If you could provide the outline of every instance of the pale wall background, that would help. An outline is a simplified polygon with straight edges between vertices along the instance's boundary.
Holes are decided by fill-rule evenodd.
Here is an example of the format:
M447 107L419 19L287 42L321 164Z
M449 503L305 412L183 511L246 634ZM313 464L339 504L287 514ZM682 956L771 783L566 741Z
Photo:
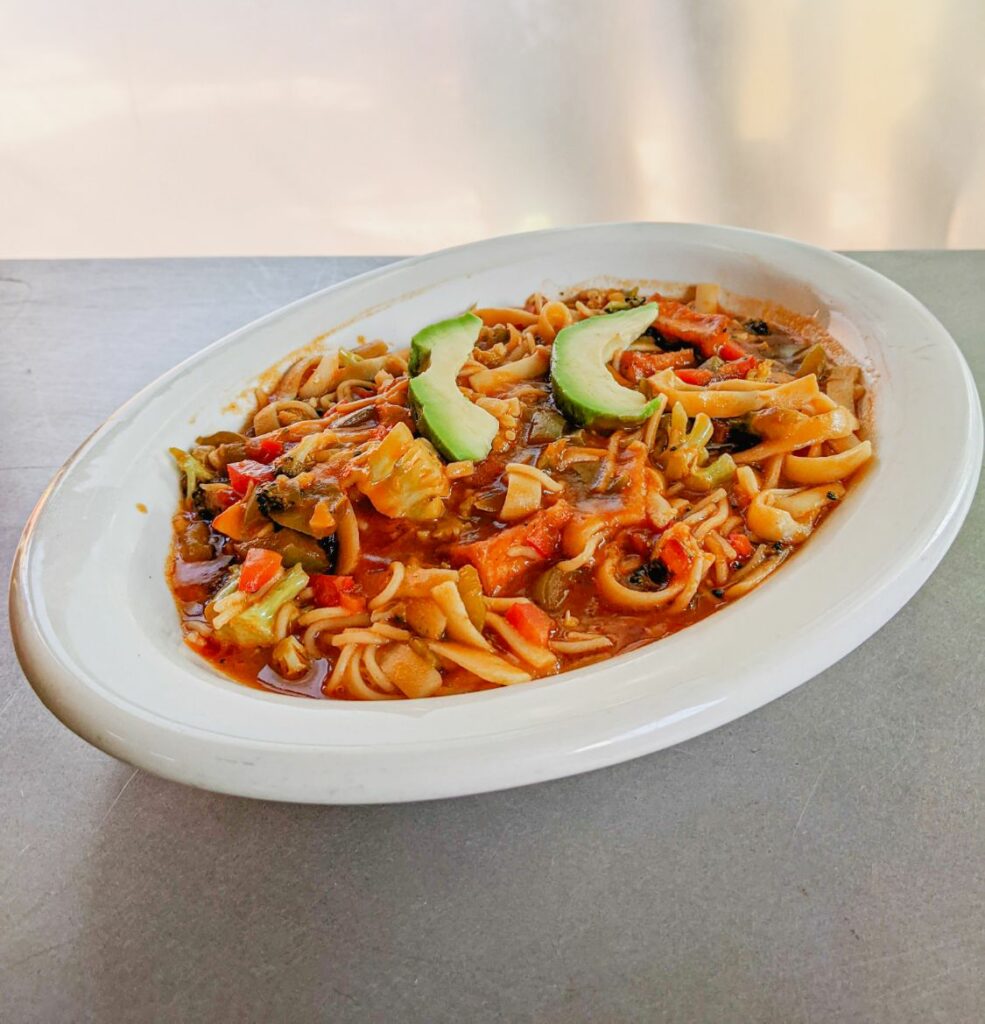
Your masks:
M500 233L570 223L622 219L699 220L753 226L837 248L985 246L985 0L724 0L592 3L557 0L279 0L0 0L0 257L219 254L400 253L420 251Z

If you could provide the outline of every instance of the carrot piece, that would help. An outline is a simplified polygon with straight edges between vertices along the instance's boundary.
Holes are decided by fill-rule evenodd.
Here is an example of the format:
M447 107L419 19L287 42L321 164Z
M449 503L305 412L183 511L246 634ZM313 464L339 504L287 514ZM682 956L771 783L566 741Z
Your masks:
M336 526L336 521L328 501L323 499L317 502L311 516L309 524L312 529L319 532L315 536L318 536L323 532L330 532Z
M470 562L478 572L486 594L495 594L530 567L553 556L559 543L561 532L573 515L574 509L562 500L554 505L537 513L525 522L499 532L484 540L452 546L450 552L452 563L459 566ZM527 553L510 554L514 549L529 549L536 557Z
M247 537L245 525L245 502L238 501L217 515L212 521L212 528L236 541L244 541Z
M530 602L517 602L509 607L505 615L506 620L527 640L531 643L542 647L546 647L551 631L555 624L553 619L538 606Z

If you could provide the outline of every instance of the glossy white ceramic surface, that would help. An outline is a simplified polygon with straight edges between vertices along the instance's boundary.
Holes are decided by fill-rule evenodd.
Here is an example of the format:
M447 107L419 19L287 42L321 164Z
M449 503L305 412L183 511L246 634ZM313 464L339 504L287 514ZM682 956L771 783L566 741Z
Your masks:
M981 462L982 418L966 365L945 330L921 305L894 284L848 259L787 240L733 229L687 225L624 224L506 237L395 264L302 300L218 341L141 392L89 439L56 477L28 524L11 577L11 617L19 658L38 695L68 726L103 750L148 770L195 785L245 795L314 802L371 802L448 796L534 782L610 764L672 744L731 720L805 681L862 642L911 596L938 563L966 514ZM249 690L218 675L180 642L175 613L162 573L177 486L166 447L189 442L196 433L239 424L243 410L225 409L260 372L328 331L323 345L348 344L359 333L403 343L422 325L472 304L505 302L604 275L622 278L719 281L731 291L769 298L819 319L865 365L875 392L876 464L798 557L758 590L726 610L649 648L556 678L513 688L437 700L378 703L312 702Z

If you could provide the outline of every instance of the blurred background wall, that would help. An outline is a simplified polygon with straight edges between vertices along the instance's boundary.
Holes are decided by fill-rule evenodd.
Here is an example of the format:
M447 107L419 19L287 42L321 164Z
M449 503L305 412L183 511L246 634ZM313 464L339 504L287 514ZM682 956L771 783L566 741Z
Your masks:
M0 0L0 257L417 252L493 234L571 223L626 219L698 220L746 225L840 248L985 246L985 0L608 0L278 0Z

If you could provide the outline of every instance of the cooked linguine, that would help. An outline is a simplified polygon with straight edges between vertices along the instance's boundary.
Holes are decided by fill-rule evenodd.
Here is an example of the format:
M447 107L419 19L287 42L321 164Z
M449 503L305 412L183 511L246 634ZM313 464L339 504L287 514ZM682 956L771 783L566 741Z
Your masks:
M536 293L521 307L481 308L421 330L408 348L360 339L356 347L298 358L271 389L257 392L257 409L243 431L201 436L189 452L172 448L183 478L169 576L188 644L222 670L250 685L308 697L383 700L437 696L519 684L611 657L673 633L746 594L777 570L815 531L874 453L862 425L865 394L861 373L814 321L744 299L722 308L718 287L698 284L672 298L624 289L587 289L551 301Z

